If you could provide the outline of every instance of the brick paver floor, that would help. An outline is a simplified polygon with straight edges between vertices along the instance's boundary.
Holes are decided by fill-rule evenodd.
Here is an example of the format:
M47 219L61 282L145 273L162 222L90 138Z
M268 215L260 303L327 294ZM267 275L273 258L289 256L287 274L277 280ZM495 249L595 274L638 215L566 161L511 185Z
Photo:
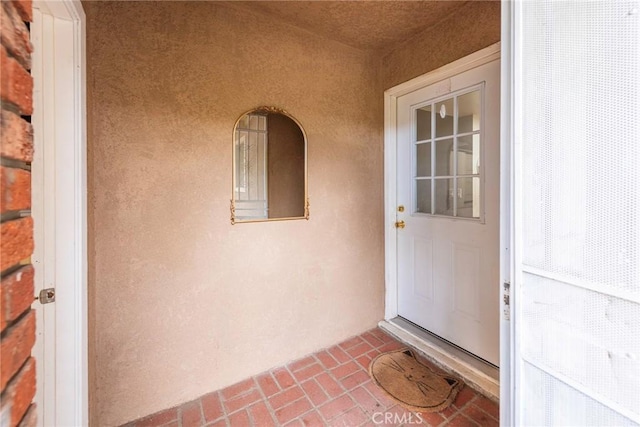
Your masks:
M371 426L498 426L499 410L498 404L465 386L450 407L438 413L415 413L405 409L386 396L371 380L368 373L369 362L378 354L405 346L379 329L373 329L330 348L322 350L286 365L247 379L222 390L212 392L195 400L127 424L126 427L147 427L152 426L175 427L207 426L224 427L317 426L341 426L348 427ZM422 360L434 370L439 369L426 361Z

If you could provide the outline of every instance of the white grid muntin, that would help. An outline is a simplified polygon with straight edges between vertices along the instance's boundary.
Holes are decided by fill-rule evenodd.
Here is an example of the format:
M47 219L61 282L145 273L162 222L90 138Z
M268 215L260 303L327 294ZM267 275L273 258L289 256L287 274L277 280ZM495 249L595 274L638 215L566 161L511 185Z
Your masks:
M485 223L485 215L484 148L485 110L485 81L481 83L448 93L411 106L411 138L412 142L411 157L411 174L412 178L411 201L411 215L436 218L460 220ZM479 165L477 174L458 174L458 160L453 161L453 175L436 175L436 142L453 139L453 147L454 153L458 154L458 141L460 137L479 135ZM480 91L480 130L466 132L458 134L458 98L474 91ZM479 217L465 217L457 216L457 192L459 178L479 178ZM435 214L436 205L435 200L436 180L454 179L453 192L453 215ZM436 137L436 116L435 105L449 99L453 100L454 107L453 122L453 130L451 135ZM431 176L417 176L417 145L431 143ZM431 184L431 213L417 212L417 182L422 180L429 180ZM431 106L431 139L417 139L417 110L427 106Z

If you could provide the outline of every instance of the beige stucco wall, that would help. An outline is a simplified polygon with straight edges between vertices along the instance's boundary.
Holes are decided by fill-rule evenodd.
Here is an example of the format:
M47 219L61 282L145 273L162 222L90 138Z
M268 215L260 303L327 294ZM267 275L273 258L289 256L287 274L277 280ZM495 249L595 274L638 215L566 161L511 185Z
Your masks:
M189 400L371 328L383 317L384 278L383 259L382 103L377 78L378 62L364 53L262 17L211 2L100 2L87 2L89 132L88 136L89 178L91 417L93 425L113 426ZM230 225L232 132L235 120L246 111L264 104L284 108L301 122L308 135L311 220Z
M382 90L429 71L500 40L500 7L498 2L472 2L435 27L420 34L384 56L365 53L261 16L213 2L84 2L87 14L89 243L90 409L92 425L114 426L191 399L371 328L383 317L384 293L383 247ZM286 109L304 125L308 140L311 220L230 225L232 130L236 119L248 109L267 104Z
M433 70L500 41L500 1L471 1L444 20L411 38L382 58L382 87L387 89Z

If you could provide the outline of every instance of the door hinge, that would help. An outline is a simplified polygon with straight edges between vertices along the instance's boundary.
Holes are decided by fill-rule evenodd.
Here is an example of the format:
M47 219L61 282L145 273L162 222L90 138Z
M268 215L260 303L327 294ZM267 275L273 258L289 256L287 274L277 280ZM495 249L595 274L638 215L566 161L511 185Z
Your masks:
M503 285L503 304L504 302L503 313L504 319L508 321L510 320L510 282L504 282Z
M54 302L55 302L55 288L48 288L40 291L39 296L35 298L39 300L41 304L48 304Z

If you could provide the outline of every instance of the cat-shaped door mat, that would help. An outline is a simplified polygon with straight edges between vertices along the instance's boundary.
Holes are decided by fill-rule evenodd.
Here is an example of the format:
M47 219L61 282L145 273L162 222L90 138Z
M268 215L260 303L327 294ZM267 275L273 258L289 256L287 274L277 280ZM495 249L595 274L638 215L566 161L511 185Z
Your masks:
M428 367L419 362L411 350L407 348L381 354L372 361L369 367L369 371L373 381L395 400L407 409L420 412L437 412L445 409L453 402L462 385L461 381L455 378L434 372Z

